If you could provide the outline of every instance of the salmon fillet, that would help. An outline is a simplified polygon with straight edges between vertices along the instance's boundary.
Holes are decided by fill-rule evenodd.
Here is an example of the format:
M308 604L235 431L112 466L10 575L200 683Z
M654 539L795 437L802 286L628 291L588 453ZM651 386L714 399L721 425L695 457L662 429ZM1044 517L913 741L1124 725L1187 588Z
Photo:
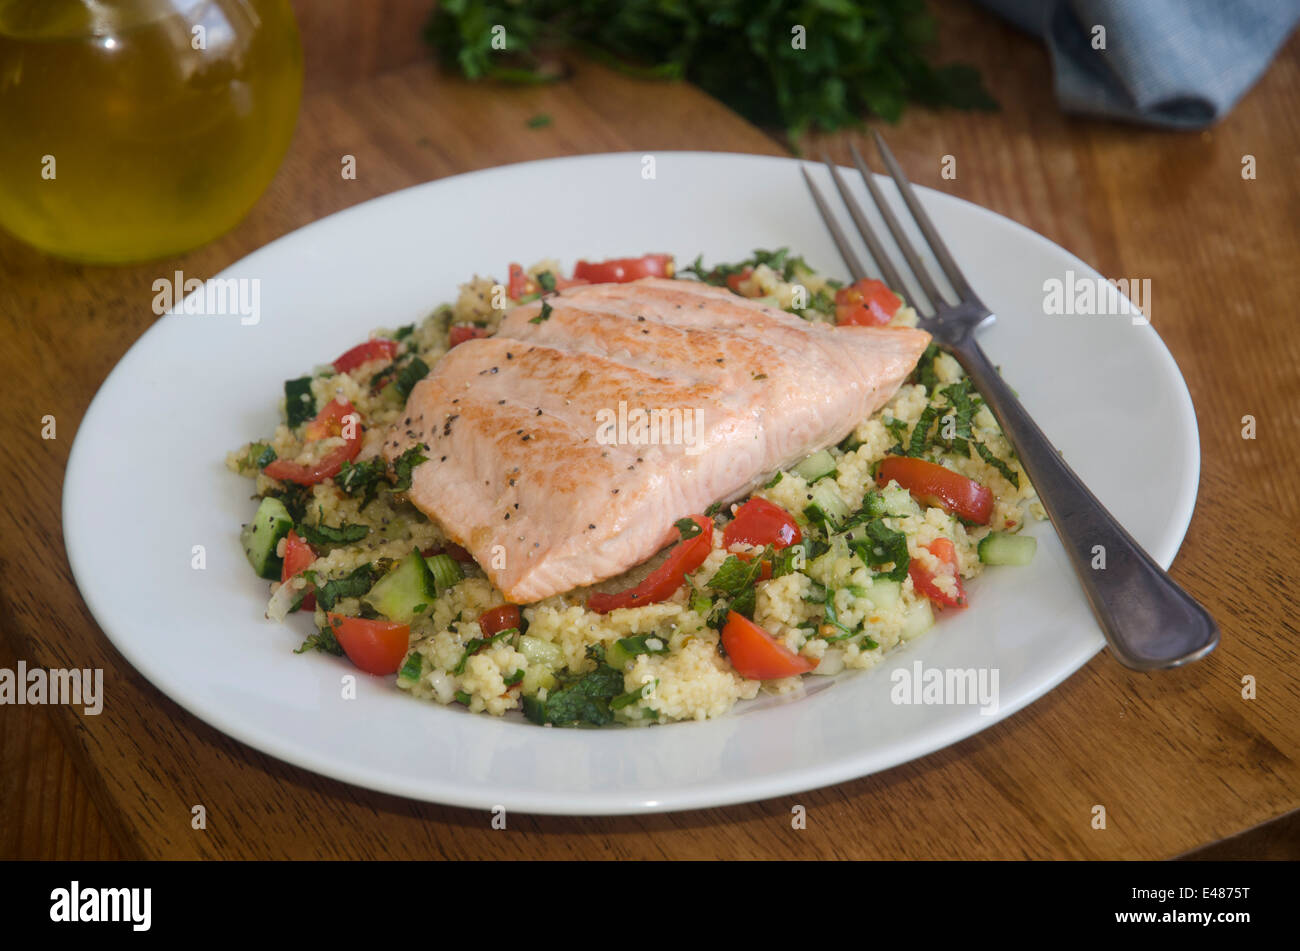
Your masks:
M648 278L629 283L576 286L541 301L519 306L505 316L495 336L467 341L450 350L410 393L404 416L385 436L382 453L391 460L416 443L426 443L428 461L415 468L408 497L472 555L510 602L524 604L615 576L644 561L677 536L674 521L755 490L775 472L841 440L892 396L929 343L930 334L909 328L839 327L809 321L697 281Z

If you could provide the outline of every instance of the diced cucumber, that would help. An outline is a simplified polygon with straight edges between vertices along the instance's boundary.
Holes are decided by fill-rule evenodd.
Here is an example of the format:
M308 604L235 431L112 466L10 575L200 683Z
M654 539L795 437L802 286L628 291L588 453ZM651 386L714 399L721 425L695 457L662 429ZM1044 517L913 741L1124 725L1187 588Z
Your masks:
M553 669L544 665L530 665L526 670L520 686L522 694L526 697L533 697L540 689L553 690L557 684Z
M443 594L448 589L463 580L464 574L461 565L450 556L446 554L438 554L429 559L427 564L439 595Z
M293 526L293 521L283 503L274 497L265 497L261 502L252 520L241 529L240 540L248 560L259 577L279 581L284 561L276 552L279 540L288 534Z
M606 663L617 670L624 670L635 661L636 656L622 647L616 640L606 648L605 655Z
M284 385L287 423L291 430L316 416L317 410L315 399L311 389L311 376L286 381Z
M517 649L529 662L530 668L535 665L540 665L553 668L560 668L564 662L563 650L558 644L525 634L519 637Z
M387 619L399 623L409 623L413 618L422 613L433 603L437 596L433 575L418 549L400 560L394 568L377 582L373 586L363 599Z
M977 550L980 561L986 564L997 565L1015 565L1022 566L1030 563L1036 553L1036 540L1033 536L996 532L991 532L980 541Z
M877 610L885 611L891 609L897 605L901 597L902 583L897 581L882 577L873 578L867 588L866 596Z
M792 468L792 471L802 477L810 484L832 473L836 467L836 460L828 450L821 450L814 453Z
M932 607L928 598L922 597L908 612L904 620L900 634L901 639L906 641L928 630L934 623L934 615Z
M883 513L888 515L904 517L908 515L921 513L920 507L909 491L892 483L887 487L881 490L881 496Z
M833 483L824 481L808 487L812 499L805 508L804 513L812 522L828 522L836 524L843 522L850 514L847 506L843 501Z

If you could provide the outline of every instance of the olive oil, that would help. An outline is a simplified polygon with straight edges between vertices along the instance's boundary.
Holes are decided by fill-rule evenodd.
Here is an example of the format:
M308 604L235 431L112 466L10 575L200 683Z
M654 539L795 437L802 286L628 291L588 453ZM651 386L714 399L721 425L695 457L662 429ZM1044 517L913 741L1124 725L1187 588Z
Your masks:
M118 263L164 257L203 244L237 224L268 185L290 142L301 94L303 58L289 0L0 0L0 226L46 252L88 262Z

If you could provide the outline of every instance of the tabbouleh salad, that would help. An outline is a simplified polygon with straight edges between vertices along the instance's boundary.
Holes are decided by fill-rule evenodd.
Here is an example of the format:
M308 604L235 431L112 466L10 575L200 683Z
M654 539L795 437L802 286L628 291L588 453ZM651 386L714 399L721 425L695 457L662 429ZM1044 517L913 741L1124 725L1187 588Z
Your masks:
M297 649L346 656L363 671L389 676L415 697L497 715L520 709L531 722L558 725L647 724L722 716L740 699L801 690L802 677L873 667L890 650L931 628L939 611L965 606L963 583L991 564L1025 564L1034 554L1034 538L1019 533L1028 519L1045 517L1031 485L994 418L955 360L932 345L891 400L840 443L775 476L749 498L682 519L678 544L620 577L523 606L508 605L470 556L404 497L413 468L424 460L418 445L390 463L375 453L387 427L401 415L408 392L452 346L493 332L507 309L567 284L556 262L544 261L526 270L512 264L507 284L478 276L419 323L378 332L337 359L285 384L280 423L273 434L228 454L228 468L254 480L259 507L240 537L254 571L273 582L268 617L310 614L314 629ZM698 260L679 272L818 321L915 326L917 314L876 280L841 287L783 249L708 269ZM676 564L697 566L673 578L673 593L658 602L622 608L617 594Z

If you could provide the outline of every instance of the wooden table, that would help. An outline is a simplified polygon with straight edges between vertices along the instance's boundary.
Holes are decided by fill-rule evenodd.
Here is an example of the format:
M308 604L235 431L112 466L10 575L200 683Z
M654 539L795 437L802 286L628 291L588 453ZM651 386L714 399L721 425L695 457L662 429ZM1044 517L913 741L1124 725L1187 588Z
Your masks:
M151 325L151 283L160 273L207 277L271 239L338 209L425 180L523 159L612 150L706 149L782 154L780 143L689 86L640 83L587 64L569 84L507 91L441 78L419 60L358 81L310 82L293 147L270 191L232 234L177 260L115 270L54 262L0 235L0 367L5 406L0 433L9 498L0 521L0 666L104 667L108 702L99 718L62 708L0 707L0 857L723 857L1170 857L1223 839L1300 807L1300 680L1297 676L1297 507L1294 470L1300 443L1300 337L1292 311L1300 295L1300 41L1293 37L1269 73L1225 122L1207 133L1173 134L1060 116L1052 103L1046 56L1034 43L966 4L942 3L944 50L977 63L1004 108L997 114L910 113L889 137L913 180L968 198L1028 225L1110 275L1151 278L1155 325L1181 366L1198 412L1203 456L1199 504L1172 575L1207 605L1223 626L1223 644L1212 657L1185 670L1147 675L1128 672L1103 653L1044 699L960 744L882 774L793 797L723 809L636 818L510 817L508 833L489 830L490 815L377 795L293 768L241 745L180 710L126 664L96 626L72 583L60 534L60 489L71 440L96 388L130 344ZM1299 854L1294 822L1218 854ZM845 160L847 136L808 141ZM337 174L344 152L358 156L357 181ZM191 806L207 807L207 831L191 830ZM55 414L59 438L42 441L40 419ZM808 809L807 830L790 828L794 802ZM1108 829L1091 829L1092 805L1107 807ZM957 156L958 178L939 177L944 154ZM1240 176L1245 153L1256 156L1257 179ZM1258 439L1243 440L1241 419L1257 419ZM1256 699L1241 697L1244 676L1257 681ZM525 121L549 113L552 125L533 131Z

